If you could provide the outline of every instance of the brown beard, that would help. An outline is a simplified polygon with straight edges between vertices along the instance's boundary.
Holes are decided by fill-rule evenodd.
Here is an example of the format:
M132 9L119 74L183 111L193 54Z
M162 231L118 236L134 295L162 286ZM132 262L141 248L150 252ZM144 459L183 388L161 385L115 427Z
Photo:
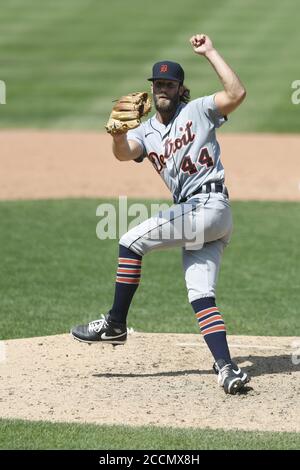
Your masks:
M169 102L170 103L163 105L165 106L161 106L158 101L159 101L156 95L153 95L154 102L156 110L161 113L165 113L170 114L175 113L176 110L180 102L180 96L179 92L172 98L168 98Z

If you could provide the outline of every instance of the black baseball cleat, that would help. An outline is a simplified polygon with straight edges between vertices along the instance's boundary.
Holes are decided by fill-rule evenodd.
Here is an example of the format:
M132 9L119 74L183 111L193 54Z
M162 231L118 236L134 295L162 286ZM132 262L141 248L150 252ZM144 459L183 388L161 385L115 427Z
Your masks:
M226 394L235 394L243 389L245 384L249 382L250 380L249 376L244 372L233 362L229 363L222 359L220 359L213 364L213 369L218 376L218 381L219 385L223 387Z
M127 329L126 324L116 322L110 319L109 313L101 319L97 320L91 322L86 325L80 325L72 328L71 333L74 338L79 341L91 344L99 342L106 343L114 345L124 345L127 339Z

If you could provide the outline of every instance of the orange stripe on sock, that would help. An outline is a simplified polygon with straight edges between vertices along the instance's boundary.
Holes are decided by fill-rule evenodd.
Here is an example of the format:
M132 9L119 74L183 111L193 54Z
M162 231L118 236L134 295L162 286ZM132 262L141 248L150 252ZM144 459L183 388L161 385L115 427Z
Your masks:
M204 320L200 322L199 321L199 326L202 327L203 327L218 320L223 320L221 316L222 315L215 315L213 316L212 316L206 320Z
M139 274L141 273L141 269L127 268L118 268L117 272L119 273L132 274Z
M225 325L220 325L213 327L209 328L206 330L202 332L203 336L220 331L226 331Z
M210 313L216 312L220 312L219 311L217 307L212 307L208 308L197 313L196 314L196 318L201 318L206 315Z
M121 277L117 277L116 280L116 282L130 284L137 284L141 281L140 280L139 278L131 278Z
M132 259L128 258L119 258L119 264L133 264L138 266L139 265L140 267L141 263L141 260Z

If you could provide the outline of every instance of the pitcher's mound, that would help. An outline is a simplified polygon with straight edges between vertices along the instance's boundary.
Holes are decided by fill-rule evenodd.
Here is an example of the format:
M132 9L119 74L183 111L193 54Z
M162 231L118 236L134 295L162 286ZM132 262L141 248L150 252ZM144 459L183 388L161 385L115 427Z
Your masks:
M2 341L2 356L0 366L1 402L1 417L37 420L127 425L150 425L180 427L189 427L279 431L300 431L299 389L300 385L300 338L284 337L253 337L229 336L229 342L234 360L250 374L252 379L244 393L236 396L225 395L223 389L219 387L211 367L213 362L205 344L199 334L149 334L136 332L130 335L126 345L114 348L109 345L98 344L90 346L75 341L68 335Z

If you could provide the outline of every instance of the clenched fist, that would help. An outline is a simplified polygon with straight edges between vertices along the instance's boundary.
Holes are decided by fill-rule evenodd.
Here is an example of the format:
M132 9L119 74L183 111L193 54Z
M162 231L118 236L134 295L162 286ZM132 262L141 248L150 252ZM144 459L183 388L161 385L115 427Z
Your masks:
M195 34L197 35L193 35L190 39L190 43L193 48L194 52L199 55L204 55L204 56L210 51L214 49L211 39L206 35L204 34Z

